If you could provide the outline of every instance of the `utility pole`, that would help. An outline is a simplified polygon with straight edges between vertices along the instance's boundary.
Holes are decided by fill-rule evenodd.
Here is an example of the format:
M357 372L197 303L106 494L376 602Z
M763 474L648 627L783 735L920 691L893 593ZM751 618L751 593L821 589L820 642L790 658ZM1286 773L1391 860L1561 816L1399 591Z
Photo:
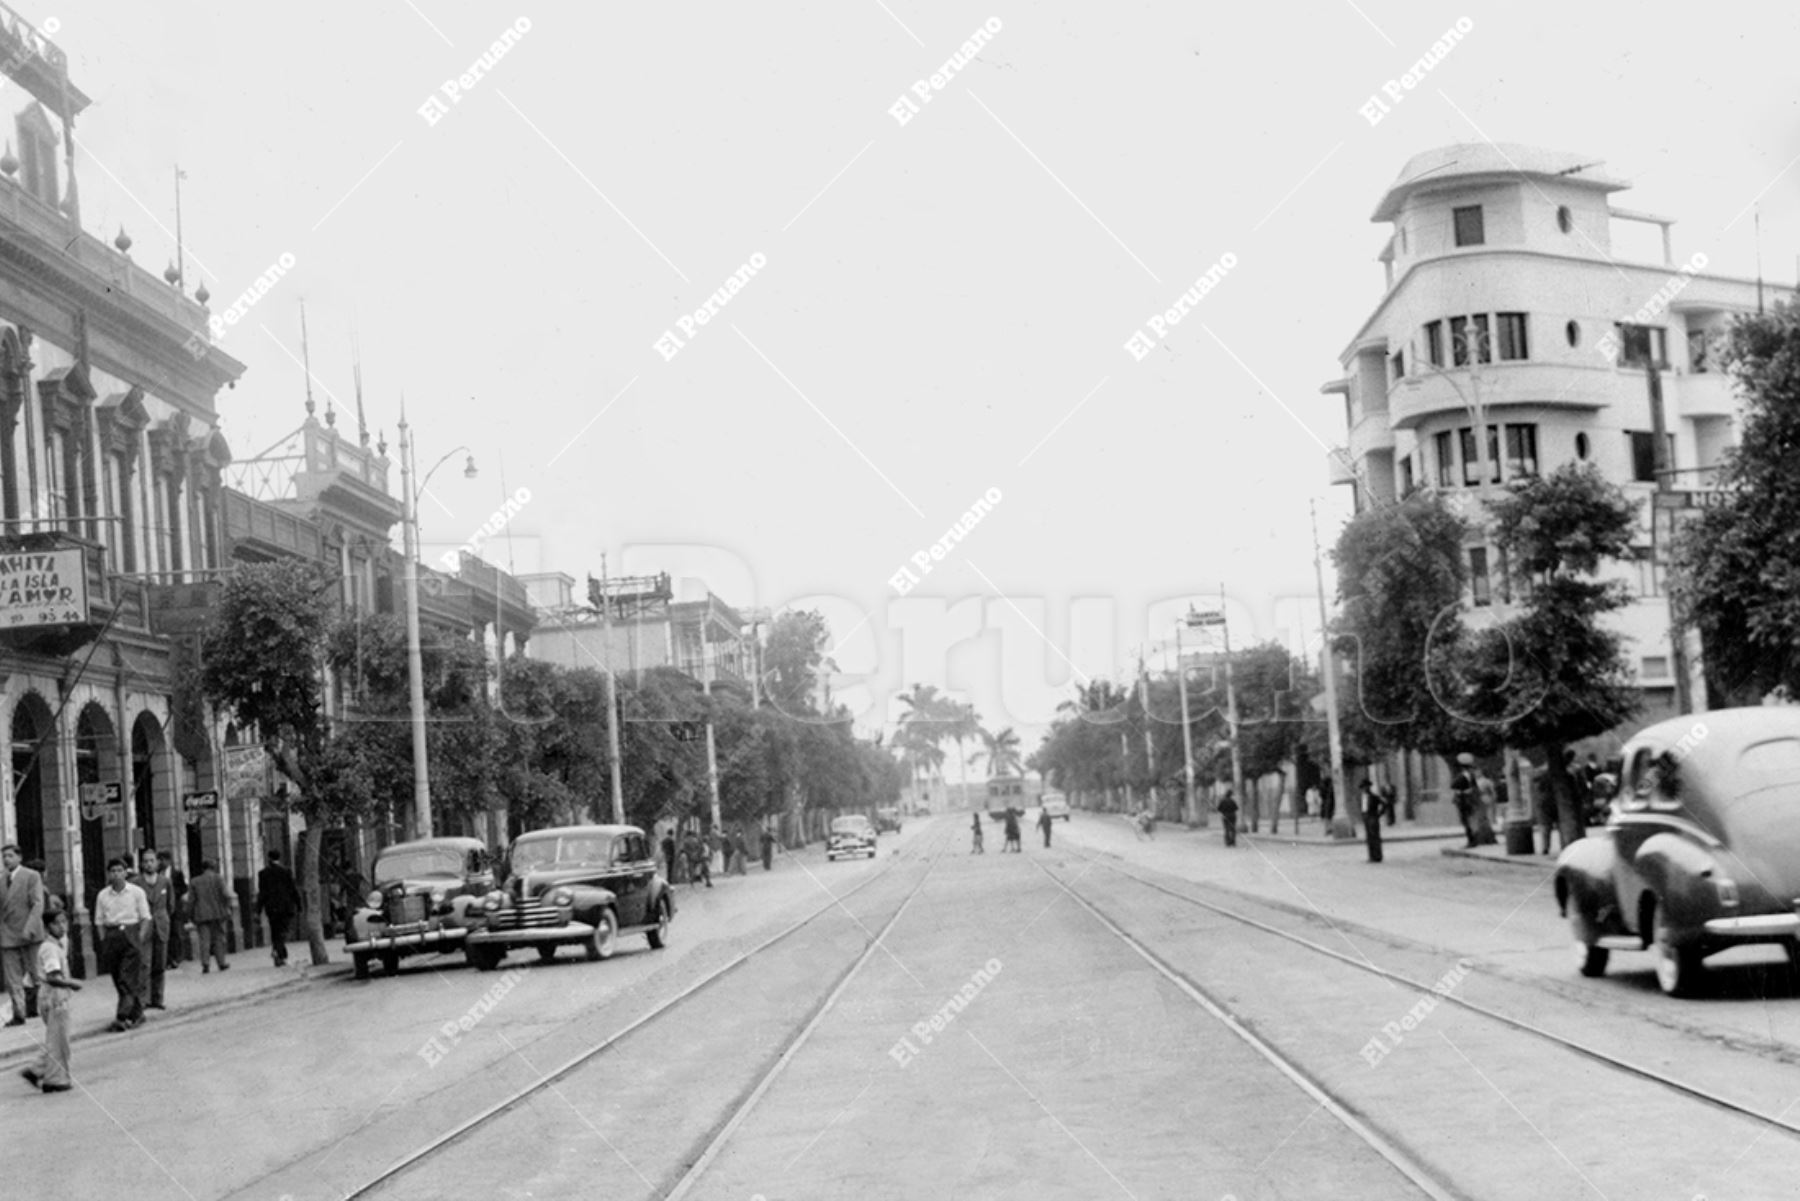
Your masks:
M1150 696L1149 681L1141 646L1139 652L1139 678L1141 693L1141 701L1144 714L1143 737L1148 772L1150 781L1149 787L1151 806L1154 812L1160 804L1156 780L1156 764L1150 717ZM1184 820L1188 817L1184 810Z
M409 695L414 771L414 839L433 837L429 781L419 608L419 566L417 550L417 512L413 479L416 468L411 430L402 414L399 426L403 497L403 546L406 563L405 596Z
M1225 659L1229 732L1234 791L1242 813L1245 802L1245 794L1239 735L1239 718L1232 673L1232 657L1228 622L1225 611L1225 589L1221 584L1219 622L1223 631Z
M1646 357L1646 371L1654 448L1655 488L1658 493L1673 492L1672 466L1670 462L1663 395L1655 345L1650 345ZM1669 616L1669 633L1678 712L1685 715L1694 712L1685 629L1679 615L1674 589L1667 587L1666 578L1664 584ZM1653 570L1661 570L1662 564L1653 564Z
M603 551L599 601L605 650L605 671L607 706L607 722L612 816L614 824L624 824L625 818L618 732L618 703L612 657L612 645L610 635L610 599L608 594L606 555Z
M713 662L707 653L706 622L710 616L710 594L707 614L703 615L700 630L700 650L703 684L703 691L707 699L705 735L713 833L722 843L723 833L718 767L717 763L715 729L710 705ZM729 862L728 851L725 862Z
M1340 807L1334 819L1332 832L1334 837L1354 837L1354 830L1348 818L1350 799L1345 780L1336 681L1336 662L1331 647L1315 502L1309 502L1314 546L1314 561L1321 628L1321 657L1326 709L1330 767L1334 792ZM1371 819L1365 814L1364 821Z

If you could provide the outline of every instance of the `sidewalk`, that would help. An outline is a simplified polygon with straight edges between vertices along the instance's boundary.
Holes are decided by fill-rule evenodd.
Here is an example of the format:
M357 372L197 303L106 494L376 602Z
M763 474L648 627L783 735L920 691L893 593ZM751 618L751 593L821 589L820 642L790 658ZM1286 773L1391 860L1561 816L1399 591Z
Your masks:
M352 968L341 939L327 939L326 946L332 962L322 967L312 967L306 941L289 941L289 966L276 970L267 948L254 948L229 956L230 970L202 973L199 963L190 960L165 974L165 1010L147 1010L145 1025L135 1032L113 1033L108 1028L115 1017L117 994L109 975L99 974L82 981L82 990L72 995L71 1042L82 1042L95 1038L125 1038L160 1027L175 1025L275 991L300 986L309 980L348 973ZM13 1068L40 1051L44 1027L41 1020L33 1018L21 1027L0 1027L0 1068ZM0 1011L11 1007L0 998Z
M1314 819L1302 824L1307 827L1300 833L1251 833L1240 831L1241 839L1290 845L1355 847L1361 849L1367 847L1360 826L1354 837L1334 838L1323 824ZM1382 826L1382 838L1384 845L1390 843L1466 838L1465 832L1460 826L1450 827L1401 822L1393 826Z
M1535 854L1508 855L1503 842L1471 848L1465 847L1445 847L1440 852L1446 856L1476 859L1532 868L1541 872L1554 867L1558 854ZM1456 831L1459 838L1462 832Z

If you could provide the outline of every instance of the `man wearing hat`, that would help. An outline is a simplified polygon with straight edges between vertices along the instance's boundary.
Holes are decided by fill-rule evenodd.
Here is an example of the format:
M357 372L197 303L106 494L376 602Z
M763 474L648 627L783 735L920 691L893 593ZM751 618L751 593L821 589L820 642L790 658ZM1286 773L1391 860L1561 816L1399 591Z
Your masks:
M1473 773L1474 757L1468 751L1457 755L1458 769L1451 783L1452 798L1460 821L1464 829L1468 848L1478 845L1473 821L1474 808L1477 803L1478 789Z

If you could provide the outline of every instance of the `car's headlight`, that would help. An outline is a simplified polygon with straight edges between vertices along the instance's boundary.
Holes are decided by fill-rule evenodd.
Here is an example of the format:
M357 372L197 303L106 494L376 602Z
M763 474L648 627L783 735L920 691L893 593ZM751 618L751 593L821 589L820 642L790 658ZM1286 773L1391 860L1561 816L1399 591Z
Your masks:
M550 898L552 904L559 907L563 907L571 905L574 898L573 894L568 888L561 888L554 891Z
M442 888L434 888L430 894L431 903L435 906L443 904L447 895L446 890Z
M382 892L378 890L372 890L366 898L366 903L369 908L378 909L382 908L384 904L384 898Z
M1713 881L1718 898L1722 907L1731 908L1737 907L1740 902L1738 887L1733 880L1722 876L1716 876Z
M504 894L498 891L487 894L482 903L482 908L487 911L496 911L503 905Z

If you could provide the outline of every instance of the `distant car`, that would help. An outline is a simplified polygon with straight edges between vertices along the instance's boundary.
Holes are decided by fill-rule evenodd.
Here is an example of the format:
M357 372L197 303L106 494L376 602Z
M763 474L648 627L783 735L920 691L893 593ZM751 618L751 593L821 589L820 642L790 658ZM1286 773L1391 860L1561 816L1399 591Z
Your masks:
M889 831L899 833L902 825L900 812L897 808L885 807L877 810L876 817L876 828L878 833Z
M1067 800L1061 794L1045 793L1040 802L1042 811L1048 814L1051 818L1066 821L1070 820L1071 811Z
M356 979L367 978L372 959L380 959L388 975L396 974L400 958L422 953L439 953L459 947L467 933L466 912L494 888L495 879L487 847L477 839L452 837L419 840L388 846L377 855L372 871L374 887L351 919L351 935L345 949L351 956Z
M849 815L834 819L831 824L828 842L828 860L834 861L841 856L866 854L870 859L877 856L877 831L866 816L859 815Z
M1667 720L1646 728L1625 744L1619 792L1606 827L1564 848L1557 862L1554 884L1559 910L1569 918L1579 970L1588 977L1604 974L1611 949L1654 951L1657 983L1668 995L1686 995L1698 989L1706 956L1729 947L1751 943L1779 944L1800 968L1800 710L1786 706L1719 710Z
M507 855L505 888L491 892L472 915L472 927L465 940L465 954L477 969L494 970L510 950L532 945L541 960L552 960L559 945L580 945L591 960L612 958L621 936L644 933L652 950L665 947L675 907L673 892L658 871L649 839L636 826L563 826L527 833L515 839Z

